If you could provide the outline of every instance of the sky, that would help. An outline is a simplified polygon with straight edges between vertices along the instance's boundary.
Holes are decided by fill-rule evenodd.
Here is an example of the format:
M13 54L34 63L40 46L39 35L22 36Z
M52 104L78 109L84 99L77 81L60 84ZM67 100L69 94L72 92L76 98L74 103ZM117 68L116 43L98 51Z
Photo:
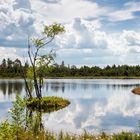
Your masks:
M67 66L68 64L72 65L81 66L85 65L92 66L103 66L116 64L117 65L121 65L125 64L132 65L140 65L140 0L0 0L0 61L4 58L14 59L18 58L23 61L28 58L27 53L27 44L28 36L33 37L39 35L45 25L49 25L55 22L62 24L65 28L66 32L56 37L54 41L42 51L45 53L47 53L48 48L52 48L56 50L56 62L60 64L63 60Z

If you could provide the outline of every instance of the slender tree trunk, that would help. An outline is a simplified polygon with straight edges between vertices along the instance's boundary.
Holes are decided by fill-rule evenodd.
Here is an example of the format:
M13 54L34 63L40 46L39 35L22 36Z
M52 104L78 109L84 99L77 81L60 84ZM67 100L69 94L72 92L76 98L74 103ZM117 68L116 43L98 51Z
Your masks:
M42 91L43 81L43 77L41 75L39 78L39 89L40 95L42 98Z
M37 98L41 98L39 91L39 89L37 79L35 67L36 67L36 59L38 52L38 48L35 54L34 58L32 61L31 52L31 47L28 41L28 54L33 70L33 78L35 91Z
M37 97L40 98L41 98L39 91L38 82L37 83L37 78L35 70L35 65L33 65L33 73L34 85L35 90L36 94Z
M20 63L20 68L22 73L21 76L23 77L25 84L28 95L31 100L32 96L28 83L26 79L27 79L26 76L26 75L23 69L21 62Z

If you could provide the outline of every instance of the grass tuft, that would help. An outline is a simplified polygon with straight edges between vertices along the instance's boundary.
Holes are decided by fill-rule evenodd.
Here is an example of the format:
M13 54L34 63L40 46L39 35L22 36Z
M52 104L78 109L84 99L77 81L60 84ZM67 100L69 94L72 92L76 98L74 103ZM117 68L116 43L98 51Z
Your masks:
M26 104L28 108L29 108L34 111L41 111L45 113L48 113L59 110L60 109L64 108L70 104L70 101L67 100L63 98L59 97L51 96L47 96L49 97L42 97L41 99L35 98L30 99L32 100L27 100Z

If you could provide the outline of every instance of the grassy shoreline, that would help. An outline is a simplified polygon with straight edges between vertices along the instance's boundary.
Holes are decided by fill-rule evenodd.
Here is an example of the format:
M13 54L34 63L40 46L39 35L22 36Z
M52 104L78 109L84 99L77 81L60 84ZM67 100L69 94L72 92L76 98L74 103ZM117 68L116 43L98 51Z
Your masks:
M83 77L79 76L80 77L77 76L69 77L65 76L67 77L47 77L44 79L140 79L140 77L131 77L119 76L115 77L117 76L99 76L95 77L89 76L81 76ZM24 79L21 77L0 77L0 80L8 80L9 79L10 80L15 79L19 80L20 79Z
M60 133L56 134L57 133L41 130L37 130L36 132L33 130L26 130L25 132L24 128L15 128L18 129L18 136L10 126L9 124L5 124L8 125L6 129L5 130L5 126L0 127L0 140L140 140L140 136L139 132L138 134L130 132L122 132L115 134L109 135L103 132L97 135L93 134L95 133L90 133L85 131L81 134L77 135L77 134L64 133L62 130Z
M85 76L81 77L48 77L44 79L140 79L140 77L127 77L121 76L117 77L113 76L100 76L96 77L88 76Z

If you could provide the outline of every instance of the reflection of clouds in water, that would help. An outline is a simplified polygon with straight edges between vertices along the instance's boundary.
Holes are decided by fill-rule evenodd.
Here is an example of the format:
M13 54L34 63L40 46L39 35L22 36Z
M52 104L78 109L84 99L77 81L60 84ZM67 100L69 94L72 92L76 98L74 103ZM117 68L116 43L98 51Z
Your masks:
M113 95L108 98L107 111L108 112L121 112L123 116L132 116L132 117L136 115L140 114L140 98L136 98L138 97L134 95L135 96L131 95L133 93L127 94L127 93L125 94L120 94L116 95L116 94Z
M78 124L78 120L74 120L77 119L79 117L80 117L79 120L80 121L79 124L81 121L81 117L86 115L81 114L83 113L83 109L81 108L81 104L77 104L77 101L71 101L71 104L66 108L62 110L52 113L49 115L44 115L44 120L48 120L46 121L45 122L45 126L50 130L54 130L58 132L62 130L72 132L76 131L74 132L76 132L80 131L80 127L76 127L76 125L80 125Z
M4 96L3 92L0 91L0 102L14 101L16 96L15 92L14 94L12 94L8 95L7 92Z
M7 118L6 117L8 116L8 112L12 105L12 103L10 102L0 102L0 112L1 118L0 116L0 121L6 120Z
M130 93L130 94L126 93L122 94L123 93L115 93L113 94L107 98L100 98L84 99L80 99L72 100L70 107L69 107L64 110L59 111L49 115L48 117L48 121L46 122L46 126L48 125L50 130L51 129L56 130L56 126L57 126L58 130L70 131L76 133L76 131L81 131L85 129L90 131L97 132L104 130L108 132L116 132L124 130L132 130L136 131L137 129L140 111L140 98ZM53 127L49 126L53 123L51 122L56 122Z
M138 121L140 118L140 96L137 96L131 93L131 90L139 84L140 80L95 80L91 79L81 80L73 79L75 80L67 79L61 79L57 80L51 79L46 81L49 84L45 84L43 90L43 94L49 96L47 95L61 96L71 100L71 104L68 107L48 115L44 115L44 123L49 130L54 130L58 131L62 130L67 131L74 133L80 132L84 129L95 132L98 132L102 130L106 130L108 132L115 132L121 130L135 130L138 125ZM7 110L12 105L8 105L2 106L1 102L5 103L7 101L13 101L15 98L15 93L18 89L21 93L22 97L24 92L25 93L23 80L0 80L0 101L1 105L0 114L6 114Z

